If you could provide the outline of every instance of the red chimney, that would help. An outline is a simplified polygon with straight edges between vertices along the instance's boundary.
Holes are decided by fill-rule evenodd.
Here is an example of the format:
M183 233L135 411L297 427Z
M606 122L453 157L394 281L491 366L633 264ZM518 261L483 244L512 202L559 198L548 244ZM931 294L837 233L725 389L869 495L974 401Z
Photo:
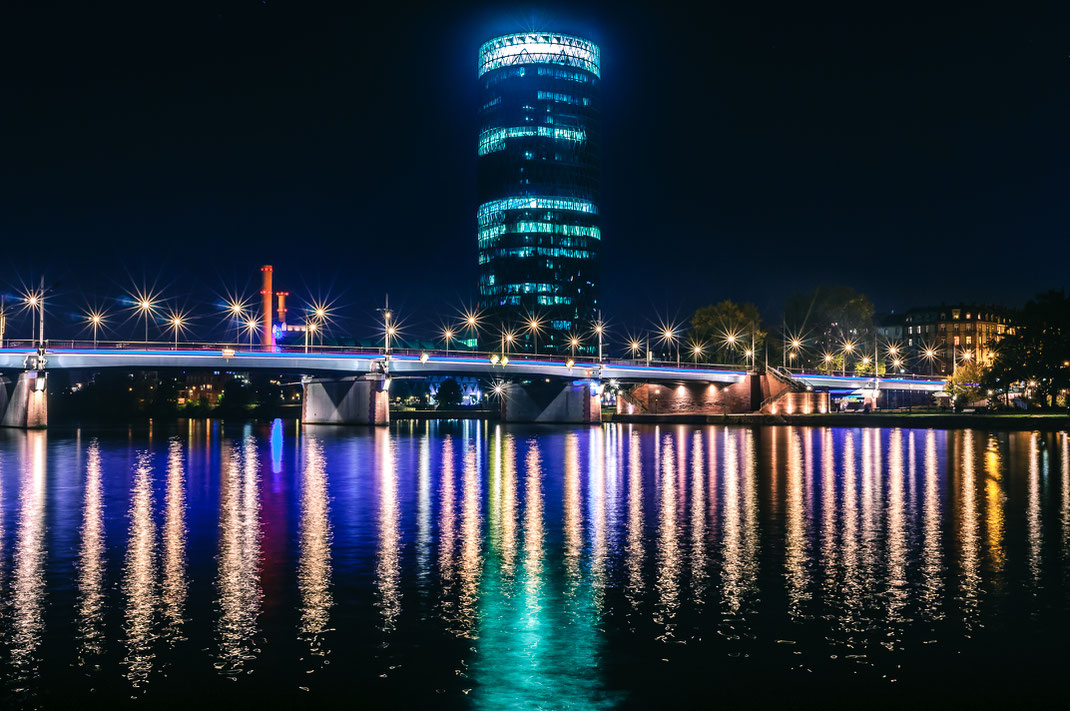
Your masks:
M262 298L262 345L269 349L274 346L274 342L272 326L273 270L272 265L266 265L261 268L262 276L262 288L261 292Z
M286 298L289 294L289 292L280 291L275 293L278 299L277 318L279 325L285 328L286 322L286 315L287 311L285 302Z

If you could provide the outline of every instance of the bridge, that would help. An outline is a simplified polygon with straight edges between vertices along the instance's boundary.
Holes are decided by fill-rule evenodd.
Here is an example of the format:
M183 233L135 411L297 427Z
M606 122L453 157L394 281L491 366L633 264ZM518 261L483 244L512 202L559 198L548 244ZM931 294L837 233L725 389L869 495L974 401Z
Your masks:
M28 343L7 343L0 350L0 371L12 374L0 386L0 412L4 426L40 427L47 426L47 374L51 371L97 371L110 368L208 370L239 372L257 371L300 375L303 384L302 419L305 423L384 424L389 420L389 387L391 378L420 378L432 376L468 376L487 381L500 401L503 421L600 422L602 387L632 388L633 397L624 394L625 407L644 409L670 391L679 408L713 412L777 411L778 403L786 411L826 411L829 388L874 393L884 390L933 393L945 388L942 380L904 375L880 378L809 373L753 372L739 366L655 361L578 358L452 351L420 351L323 347L248 346L221 343L159 344L122 342L92 343L65 341L34 348Z

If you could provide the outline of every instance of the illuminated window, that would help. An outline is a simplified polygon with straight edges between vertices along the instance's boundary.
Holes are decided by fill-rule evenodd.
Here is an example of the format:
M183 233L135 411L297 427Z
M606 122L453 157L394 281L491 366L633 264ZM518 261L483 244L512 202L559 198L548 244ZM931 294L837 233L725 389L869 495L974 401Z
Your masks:
M477 215L480 225L489 224L489 220L508 210L540 209L570 211L591 214L598 214L597 207L589 201L575 198L540 197L515 196L491 201L480 206Z
M541 137L578 143L586 141L586 134L582 129L567 127L535 126L527 126L523 127L497 128L484 130L480 134L478 154L483 155L504 149L506 140L516 138Z
M587 106L590 104L590 97L579 97L564 93L538 90L538 99L543 100L547 100L559 103Z
M556 68L557 67L546 67L540 66L538 69L538 76L549 77L574 81L584 83L592 81L589 75L579 72Z

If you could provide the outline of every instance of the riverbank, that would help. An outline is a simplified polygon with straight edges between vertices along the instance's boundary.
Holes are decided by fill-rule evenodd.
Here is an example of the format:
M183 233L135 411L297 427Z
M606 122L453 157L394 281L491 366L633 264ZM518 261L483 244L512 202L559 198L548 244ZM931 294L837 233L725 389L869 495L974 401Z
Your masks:
M880 412L876 413L847 412L843 413L780 415L758 414L713 415L695 414L605 414L602 421L643 424L708 424L867 427L893 427L935 429L949 429L972 428L1027 431L1038 430L1051 431L1070 430L1070 415L1053 414L938 413Z

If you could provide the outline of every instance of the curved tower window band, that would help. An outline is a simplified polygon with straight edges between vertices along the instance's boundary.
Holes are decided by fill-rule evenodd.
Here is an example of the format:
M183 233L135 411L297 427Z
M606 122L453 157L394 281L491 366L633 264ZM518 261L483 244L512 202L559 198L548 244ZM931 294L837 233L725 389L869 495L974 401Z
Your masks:
M575 36L553 33L519 33L493 39L483 44L479 54L479 76L498 68L520 64L535 63L560 64L580 68L600 77L600 59L598 46L591 42Z

